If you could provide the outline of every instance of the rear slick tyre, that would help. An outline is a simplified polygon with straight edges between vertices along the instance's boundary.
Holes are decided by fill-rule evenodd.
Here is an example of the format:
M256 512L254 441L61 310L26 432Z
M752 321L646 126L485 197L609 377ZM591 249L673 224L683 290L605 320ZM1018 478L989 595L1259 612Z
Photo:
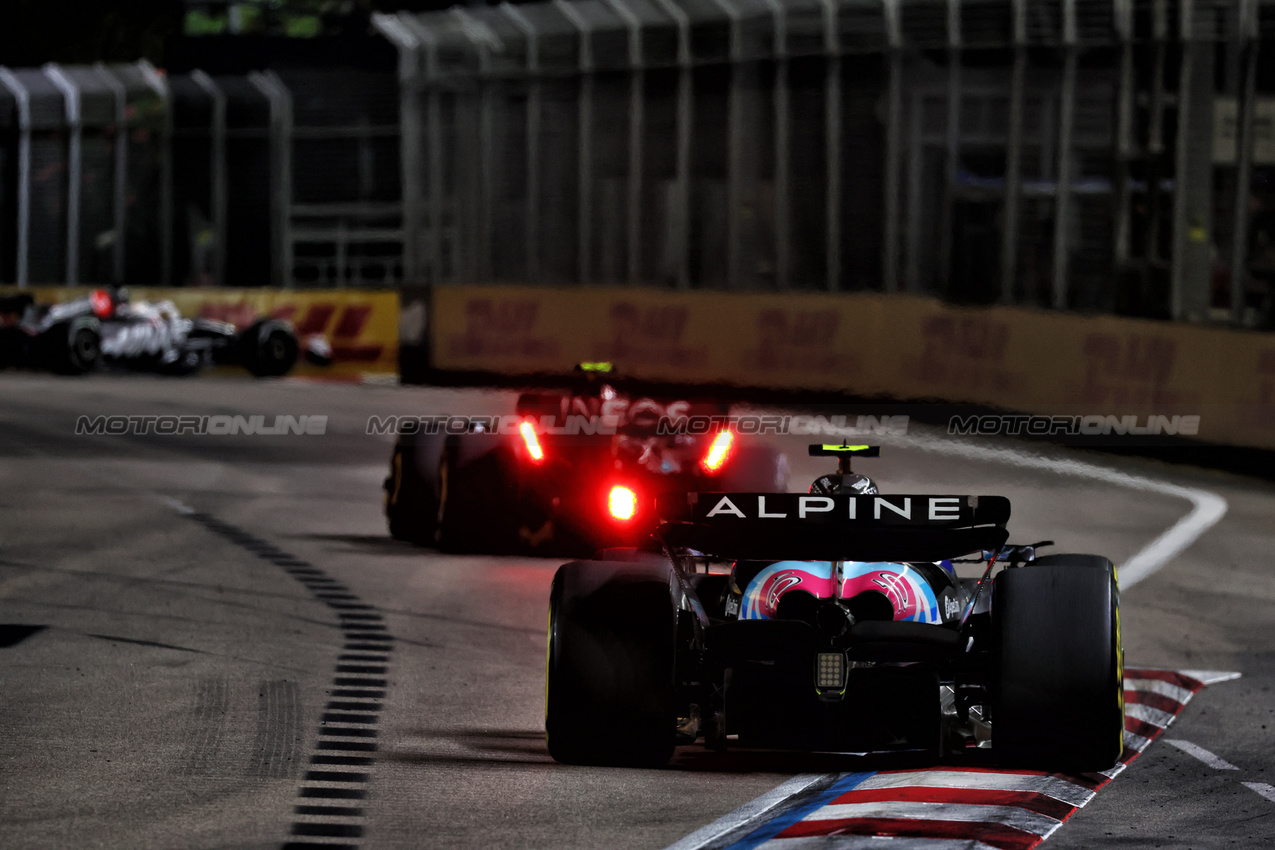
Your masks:
M1123 657L1119 619L1118 589L1113 565L1103 557L1081 555L1056 555L1000 573L994 581L992 616L996 645L996 667L992 704L992 749L1001 764L1078 772L1102 771L1111 768L1122 755L1124 730Z
M434 543L434 532L437 510L431 484L423 479L416 465L417 451L415 447L400 444L395 447L392 457L390 474L385 483L385 510L389 532L392 537L419 545L430 545Z
M671 601L668 582L654 569L574 561L559 568L552 585L547 666L546 709L546 736L550 755L557 761L570 764L657 767L665 765L673 755L676 733L674 673L676 610ZM604 571L610 566L612 575L600 584L586 573Z

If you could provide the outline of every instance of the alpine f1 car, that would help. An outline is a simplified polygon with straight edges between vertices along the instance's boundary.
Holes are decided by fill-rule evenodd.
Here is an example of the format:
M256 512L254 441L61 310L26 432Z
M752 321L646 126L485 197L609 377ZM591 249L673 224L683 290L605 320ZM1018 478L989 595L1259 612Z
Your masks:
M85 297L61 304L41 306L26 294L0 299L0 365L16 365L74 374L88 372L102 363L183 376L213 363L240 365L258 377L277 376L288 373L297 360L300 346L295 334L286 320L260 319L240 333L232 324L212 320L184 318L171 301L130 301L125 290L95 290ZM330 350L324 339L307 339L307 358L318 364L330 363Z
M680 743L835 752L901 752L929 761L961 754L975 764L990 761L1051 770L1100 771L1115 765L1123 746L1123 664L1116 576L1111 561L1097 555L1037 555L1038 545L1007 545L1008 500L999 496L879 494L871 481L850 471L850 456L876 454L876 447L812 446L811 454L840 456L839 473L819 479L808 494L692 492L661 497L656 546L603 553L604 559L567 563L556 572L551 593L546 702L547 745L553 758L565 763L661 765ZM984 566L980 578L958 578L951 563L968 555Z
M450 551L503 553L525 551L590 554L599 548L634 545L649 537L656 524L655 498L659 493L720 487L772 492L787 489L787 459L772 447L745 439L726 426L728 410L725 405L652 398L623 392L599 364L586 364L572 392L524 393L518 400L514 414L468 424L466 433L446 434L442 421L425 421L410 434L400 427L385 485L385 507L390 533L394 537ZM712 430L676 428L678 422L724 423Z

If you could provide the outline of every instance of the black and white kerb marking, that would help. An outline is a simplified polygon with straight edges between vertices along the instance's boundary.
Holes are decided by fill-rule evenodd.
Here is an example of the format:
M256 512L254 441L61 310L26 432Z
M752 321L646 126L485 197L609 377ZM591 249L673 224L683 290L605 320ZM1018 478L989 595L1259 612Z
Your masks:
M321 718L318 739L308 759L308 768L298 795L288 839L282 846L283 850L357 850L364 835L366 820L363 805L378 746L379 722L387 687L387 674L393 643L382 615L372 606L363 603L346 585L328 576L324 571L247 532L206 513L185 509L180 512L217 534L288 572L336 614L345 640L335 668L330 695Z

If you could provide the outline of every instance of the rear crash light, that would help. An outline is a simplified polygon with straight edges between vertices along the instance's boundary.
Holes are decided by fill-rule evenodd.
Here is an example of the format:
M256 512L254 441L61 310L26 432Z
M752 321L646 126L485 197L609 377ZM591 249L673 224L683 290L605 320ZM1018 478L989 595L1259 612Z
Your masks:
M533 460L538 462L543 459L544 455L534 428L531 422L525 420L520 424L519 429L529 455Z
M827 652L816 654L816 686L818 690L823 691L829 690L840 691L844 689L846 680L846 658L843 652Z
M708 451L702 460L701 465L706 472L717 472L723 466L731 451L733 444L733 432L729 430L722 430L717 434L712 442Z
M631 520L636 513L637 501L635 493L631 489L617 484L610 491L608 497L608 510L612 517L621 520Z

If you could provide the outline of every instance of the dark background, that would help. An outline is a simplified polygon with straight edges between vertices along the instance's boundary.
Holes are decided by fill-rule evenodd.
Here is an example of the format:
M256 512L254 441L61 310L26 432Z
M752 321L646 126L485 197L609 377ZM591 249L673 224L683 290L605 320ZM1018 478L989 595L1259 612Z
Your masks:
M368 19L373 12L425 11L457 5L451 0L294 0L258 4L264 11L265 28L239 36L182 37L182 26L188 8L215 12L226 7L225 0L204 4L187 0L12 0L1 0L0 5L0 66L27 67L52 62L64 64L90 64L94 62L132 62L143 58L162 68L192 49L190 42L220 42L219 49L226 50L229 38L243 42L244 53L256 54L250 42L265 38L281 38L282 17L288 14L318 14L322 17L324 38L359 37L367 33ZM287 39L292 42L323 41L319 39Z

